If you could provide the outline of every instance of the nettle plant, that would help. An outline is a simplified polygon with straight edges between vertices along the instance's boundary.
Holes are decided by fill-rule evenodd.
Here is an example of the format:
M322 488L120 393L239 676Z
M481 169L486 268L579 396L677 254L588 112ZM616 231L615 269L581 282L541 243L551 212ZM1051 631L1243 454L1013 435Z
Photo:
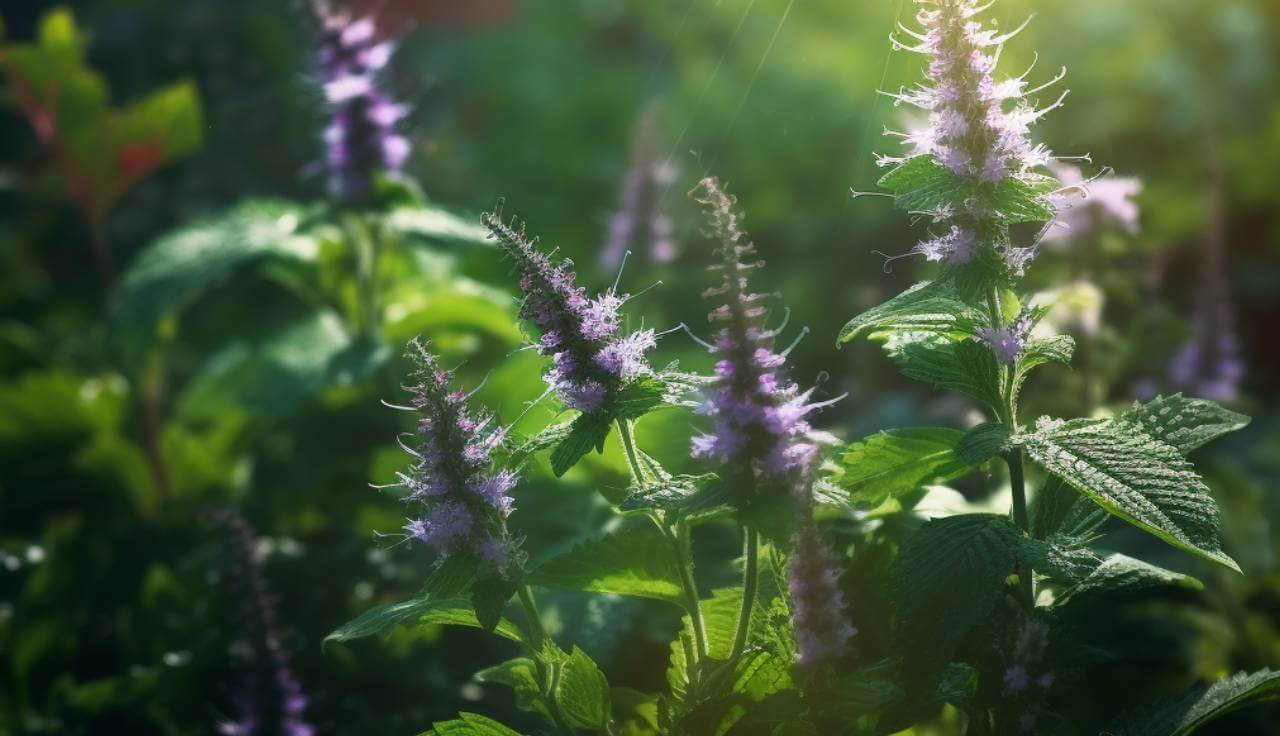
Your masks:
M423 342L410 347L418 369L406 410L418 415L417 430L401 441L412 462L397 484L410 508L402 536L432 549L436 561L419 595L373 609L331 634L327 641L348 641L403 624L450 624L483 628L517 644L519 656L476 673L478 681L510 686L520 707L541 717L549 734L880 734L942 720L971 734L1074 733L1106 724L1084 722L1071 701L1082 672L1099 659L1071 634L1105 596L1159 586L1197 586L1192 578L1125 555L1101 553L1095 546L1113 516L1193 555L1238 570L1219 542L1217 507L1186 455L1215 438L1244 426L1248 419L1209 402L1175 394L1103 418L1019 420L1019 395L1034 368L1071 361L1072 338L1036 330L1045 314L1018 287L1038 243L1016 244L1010 228L1028 222L1053 227L1062 184L1046 172L1053 155L1027 137L1029 125L1062 100L1037 109L1022 77L998 82L992 74L1006 35L986 27L968 0L923 3L912 42L895 45L928 57L927 82L895 97L926 112L928 127L906 135L907 153L880 161L890 169L880 182L900 208L932 222L931 234L912 251L940 265L938 275L849 321L839 342L869 334L910 377L969 395L989 409L989 421L968 430L929 428L885 431L831 453L840 441L811 427L812 414L829 404L787 378L783 328L750 282L759 266L732 199L714 178L701 181L691 194L706 212L706 235L718 244L710 288L714 374L700 377L649 363L660 336L650 329L628 330L618 286L593 295L576 283L572 267L495 213L482 220L517 275L529 344L547 359L546 388L569 416L530 438L519 438L479 411ZM652 694L610 685L601 667L580 647L549 634L536 603L539 588L645 598L676 606L683 619L670 645L666 690ZM558 555L530 548L510 515L520 496L517 480L535 454L548 449L550 472L560 477L615 436L626 458L631 483L622 493L601 489L616 515L605 533ZM1181 734L1280 689L1280 675L1264 671L1201 688L1109 726L1114 734ZM964 513L927 520L912 510L927 486L1007 465L1010 513ZM708 473L675 475L636 442L635 424L657 408L690 408L700 428L689 453ZM741 584L704 593L692 562L693 528L710 523L735 525L742 539ZM503 735L516 732L484 716L468 713L427 733ZM856 604L881 592L849 587L853 578L889 589L890 614ZM892 517L908 532L883 544L877 524ZM1044 472L1029 504L1027 457Z

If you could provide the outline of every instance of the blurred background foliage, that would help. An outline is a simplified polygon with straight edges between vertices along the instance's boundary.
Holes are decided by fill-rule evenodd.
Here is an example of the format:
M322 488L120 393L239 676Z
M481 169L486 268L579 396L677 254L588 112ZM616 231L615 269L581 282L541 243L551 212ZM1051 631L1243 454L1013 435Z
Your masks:
M0 733L208 734L232 712L244 678L234 654L246 630L215 514L232 508L260 533L254 551L274 592L282 636L319 733L415 733L463 708L524 724L508 693L469 679L508 651L476 631L427 629L320 650L323 635L374 603L413 592L428 564L424 552L376 534L400 528L398 502L367 488L401 469L400 418L378 402L400 398L402 344L426 334L489 406L531 432L552 418L523 404L541 394L540 359L520 346L507 267L476 233L476 214L499 201L578 263L589 286L611 284L618 268L607 242L629 175L649 178L647 206L663 216L662 247L638 237L621 283L630 292L663 282L631 304L648 326L703 328L706 246L684 192L706 172L723 177L738 195L768 269L761 278L813 332L793 352L798 380L847 397L821 419L847 441L882 428L972 422L972 406L903 380L873 347L832 348L840 324L924 274L924 263L884 258L907 251L920 231L881 200L849 195L875 187L874 153L892 149L880 130L905 124L884 91L915 80L919 58L889 51L886 34L914 11L908 0L527 0L368 0L383 33L404 35L390 73L398 98L411 102L409 181L383 182L377 324L364 323L347 230L324 203L322 100L311 81L309 34L292 3L249 0L85 0L54 16L52 2L5 3L0 146ZM1207 569L1137 534L1114 534L1122 550L1200 575L1207 590L1147 594L1092 618L1097 644L1124 640L1133 657L1088 674L1096 716L1228 671L1280 665L1280 498L1274 490L1280 470L1280 354L1270 333L1280 314L1280 6L1266 0L1002 0L995 11L1005 27L1036 19L1004 52L1002 69L1046 81L1065 63L1072 95L1037 131L1060 154L1084 155L1140 182L1138 227L1088 226L1044 253L1029 272L1034 288L1068 285L1055 317L1082 345L1075 370L1045 370L1031 412L1084 413L1176 386L1175 355L1197 335L1196 311L1226 304L1232 318L1203 329L1238 330L1245 377L1231 404L1256 420L1197 459L1223 505L1227 546L1246 576ZM655 603L556 595L547 614L605 667L611 683L652 691L661 685L675 615ZM623 461L613 446L556 484L541 467L518 489L515 525L533 555L549 555L615 522L596 489L625 484ZM671 467L682 469L691 417L668 409L641 425L641 442ZM875 584L886 550L867 543L846 582L855 613L873 619L886 602ZM704 585L730 580L736 537L709 527L698 541ZM657 360L705 370L706 355L682 333L665 337ZM1257 713L1224 723L1219 733L1268 733Z

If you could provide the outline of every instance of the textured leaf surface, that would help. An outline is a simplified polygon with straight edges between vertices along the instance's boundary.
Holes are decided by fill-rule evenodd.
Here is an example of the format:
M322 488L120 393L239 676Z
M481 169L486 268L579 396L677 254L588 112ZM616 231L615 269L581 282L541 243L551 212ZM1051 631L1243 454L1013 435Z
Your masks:
M929 383L940 388L963 392L993 407L1001 406L1003 401L999 390L999 367L991 350L967 338L957 340L943 335L935 334L908 333L898 335L886 342L886 348L894 361L899 364L905 376Z
M1201 590L1203 584L1194 577L1179 573L1118 553L1109 556L1085 578L1059 598L1057 605L1099 593L1140 590L1155 587L1178 587Z
M1029 341L1024 352L1020 357L1017 364L1014 381L1014 387L1015 393L1019 390L1032 370L1037 367L1049 363L1057 363L1069 366L1074 352L1075 343L1073 338L1068 335L1059 335L1047 338L1034 338Z
M939 164L930 156L917 156L909 159L882 176L877 185L890 191L895 195L895 206L907 211L925 211L940 205L962 200L973 189L967 181L956 176L950 169Z
M532 572L529 583L554 588L644 597L671 602L680 605L683 601L678 569L669 543L651 522L638 519L606 537L587 541L564 554L547 561Z
M678 517L715 508L727 499L727 494L720 484L715 483L717 476L713 474L669 476L648 482L642 485L633 484L628 490L628 495L618 507L623 511L633 511L645 509L659 509L673 514Z
M842 472L835 480L852 498L875 506L890 498L914 491L922 485L945 482L965 474L972 468L955 454L955 448L964 435L957 430L945 428L915 428L884 431L848 446L842 456Z
M1149 435L1174 447L1184 455L1223 435L1242 429L1250 423L1249 417L1226 409L1214 402L1202 399L1187 398L1180 394L1167 397L1160 396L1144 405L1137 404L1129 411L1122 415L1121 419L1140 426Z
M1178 547L1238 571L1238 566L1220 547L1218 510L1209 490L1176 449L1143 433L1135 432L1129 424L1105 419L1080 419L1067 422L1042 419L1033 433L1021 436L1020 440L1034 460L1075 487L1108 512Z
M1019 555L1020 533L1005 516L989 514L967 514L932 520L926 523L905 542L892 571L892 585L899 612L899 631L904 642L925 665L940 666L947 661L955 645L970 629L987 615L1003 593L1007 576L1014 572Z
M609 719L610 707L610 694L607 680L594 661L579 648L574 647L567 660L563 663L557 688L557 700L566 718L572 725L593 730L602 730Z
M1062 186L1058 180L1047 176L1025 175L1021 177L1006 177L996 187L989 199L994 217L1006 224L1046 221L1054 217L1056 211L1044 195Z
M579 415L570 426L567 436L557 444L550 457L553 472L557 477L561 476L571 468L585 455L593 449L601 447L609 434L611 420L609 416L597 413Z
M1157 706L1149 711L1130 717L1124 724L1112 729L1116 736L1189 736L1202 726L1233 711L1256 704L1280 699L1280 672L1264 669L1253 673L1239 673L1209 685L1195 688L1180 698Z
M542 691L538 681L537 666L534 660L528 657L517 657L476 673L474 679L480 682L504 685L512 689L515 696L517 705L520 709L539 713L550 720L551 714L544 702Z
M1035 571L1058 583L1072 584L1087 579L1102 563L1101 558L1089 547L1084 539L1062 535L1053 535L1047 539L1023 538L1021 542L1021 556Z
M464 712L459 714L459 718L451 721L435 723L431 731L419 735L421 736L520 736L520 734L498 722L477 714Z
M394 231L436 240L445 240L479 244L488 243L488 231L480 225L478 221L464 218L441 208L429 205L418 206L398 207L391 211L384 220L385 224Z
M1011 432L1006 426L998 423L985 422L969 430L956 445L955 452L962 460L972 466L976 466L1002 454L1008 449Z
M838 345L853 340L861 334L868 331L946 332L955 331L965 318L973 318L973 312L959 297L948 280L942 279L929 282L921 282L883 303L866 311L850 320L842 329L838 338Z

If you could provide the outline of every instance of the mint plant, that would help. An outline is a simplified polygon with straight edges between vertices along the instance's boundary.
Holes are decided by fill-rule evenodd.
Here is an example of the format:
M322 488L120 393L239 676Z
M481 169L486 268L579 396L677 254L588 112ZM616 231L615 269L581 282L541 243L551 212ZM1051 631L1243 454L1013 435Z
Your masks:
M937 275L848 321L838 342L869 335L909 377L968 395L986 410L988 420L965 431L948 427L893 429L847 445L811 424L828 404L788 377L785 327L755 283L762 269L733 197L712 177L694 187L716 255L707 296L714 333L702 346L716 359L711 376L651 364L660 334L651 328L630 329L619 281L597 294L578 284L574 267L495 212L481 220L515 274L526 345L543 357L545 392L534 403L552 406L558 418L530 438L497 428L491 415L466 409L470 396L450 388L451 375L420 342L410 348L418 367L411 408L420 414L413 441L401 441L413 459L396 486L415 509L402 530L434 553L425 584L416 597L375 607L331 634L327 642L350 641L401 625L450 624L484 629L515 644L518 656L477 671L475 680L507 687L547 734L884 734L939 725L970 734L1076 734L1107 725L1117 734L1186 733L1236 708L1280 694L1280 673L1243 674L1127 716L1089 714L1078 684L1100 657L1082 635L1089 617L1123 595L1157 586L1198 587L1193 577L1099 547L1117 519L1199 559L1239 572L1220 541L1217 505L1187 455L1210 441L1245 426L1248 419L1209 401L1175 395L1089 418L1023 420L1019 400L1037 367L1071 363L1073 339L1045 331L1044 316L1020 286L1042 240L1060 220L1064 189L1088 186L1056 180L1049 165L1061 160L1030 139L1030 125L1064 100L1037 107L1038 86L994 76L1002 45L1012 37L979 20L986 7L967 0L921 1L920 30L904 29L894 45L927 57L926 82L892 96L924 112L928 126L903 134L904 154L881 157L882 185L898 207L932 225L910 252L937 266ZM616 686L573 636L544 621L538 600L548 589L643 599L674 612L665 688L657 693ZM546 451L551 478L563 478L614 438L626 461L627 487L599 489L610 510L600 532L566 550L534 549L511 508L523 504L517 478L541 466L534 458ZM966 512L929 518L915 510L927 486L1002 467L1009 489L1008 513ZM707 472L679 475L637 441L636 426L659 408L687 408L698 431L687 454ZM726 565L742 582L708 590L706 565L693 565L701 527L730 530L742 540L742 559ZM429 734L512 734L516 731L477 713L433 725ZM1039 233L1027 242L1014 234L1030 224Z

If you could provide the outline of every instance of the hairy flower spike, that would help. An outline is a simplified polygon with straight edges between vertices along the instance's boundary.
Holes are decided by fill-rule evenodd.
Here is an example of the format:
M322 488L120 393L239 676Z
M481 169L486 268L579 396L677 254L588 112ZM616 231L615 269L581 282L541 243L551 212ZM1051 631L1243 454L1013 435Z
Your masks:
M776 353L774 342L779 331L766 329L765 295L749 291L748 274L763 264L750 260L756 251L741 227L734 199L726 193L715 178L704 178L691 194L704 208L708 222L707 235L718 240L721 262L711 268L721 273L721 285L706 290L704 297L722 299L725 303L711 312L708 319L721 325L710 349L717 357L714 382L700 411L714 418L713 431L693 439L693 456L715 458L724 464L747 463L759 477L776 481L793 481L809 474L818 453L806 416L831 402L810 403L812 389L802 392L784 374L785 353Z
M810 667L839 658L846 652L849 642L857 633L857 629L848 622L844 598L839 586L839 572L830 553L823 543L813 522L807 518L794 537L789 564L789 588L791 596L793 629L797 647L797 661L801 666Z
M628 299L610 290L594 298L589 297L585 289L574 284L576 277L569 260L556 263L519 229L505 223L494 213L486 213L482 219L494 239L515 265L524 297L519 315L533 324L541 334L536 346L541 354L552 357L554 363L544 378L566 406L588 413L600 410L614 393L631 380L652 373L645 354L656 345L656 334L651 330L642 330L626 335L621 334L621 307Z
M1032 171L1048 164L1054 158L1044 146L1032 143L1028 137L1030 125L1060 104L1066 93L1046 107L1036 108L1026 97L1050 85L1026 91L1024 77L996 81L992 75L1003 44L1019 31L1002 34L975 19L987 7L971 0L919 0L926 7L916 16L923 29L922 33L900 28L912 41L893 39L895 48L928 55L925 84L890 95L900 104L909 104L926 112L927 126L911 133L889 133L903 139L909 150L905 156L880 156L881 166L901 164L924 155L976 186L997 187L1008 179L1019 179L1030 182L1041 178ZM970 261L979 240L997 241L997 250L1011 272L1020 273L1033 254L1030 249L1015 249L1001 238L990 238L994 216L960 189L956 200L929 213L945 230L918 245L914 250L929 260L961 265Z
M377 76L386 65L394 49L394 42L379 39L372 18L355 19L344 12L333 11L323 0L314 0L314 9L319 21L316 55L316 71L330 109L330 121L324 132L327 154L330 193L336 198L348 201L361 199L370 193L373 176L380 171L399 171L407 158L410 147L407 139L396 132L396 123L408 114L408 106L394 102L379 86Z
M409 492L405 500L422 506L424 513L405 522L404 531L444 556L467 552L499 571L509 567L515 547L505 524L514 506L508 493L516 483L515 475L504 471L490 472L490 453L505 440L506 429L495 425L492 414L473 415L467 408L468 395L450 388L451 373L441 370L436 359L419 340L411 341L408 354L416 363L415 384L409 388L413 396L412 406L420 415L414 447L406 447L416 458L408 474L400 474L400 482Z

